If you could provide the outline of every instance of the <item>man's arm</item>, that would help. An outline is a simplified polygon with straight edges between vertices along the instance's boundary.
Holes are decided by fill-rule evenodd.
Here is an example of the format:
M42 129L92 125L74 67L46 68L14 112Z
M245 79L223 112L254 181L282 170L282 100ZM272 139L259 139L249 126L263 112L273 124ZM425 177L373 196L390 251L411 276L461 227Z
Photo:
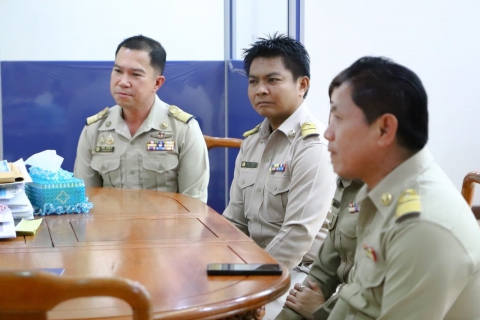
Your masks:
M314 138L309 138L304 147L292 158L290 187L288 195L288 200L284 222L278 233L267 246L265 250L288 268L292 269L301 262L303 257L309 250L326 217L336 185L335 178L331 164L327 146Z
M76 158L74 166L74 177L84 180L85 186L88 187L103 187L103 180L100 174L96 171L92 169L90 165L92 158L92 146L91 142L88 137L87 132L87 126L85 126L82 131L80 135L77 150Z
M186 131L184 143L179 156L178 183L179 193L185 194L201 200L207 203L208 193L208 186L210 174L208 154L204 138L197 121L195 120L191 120Z
M438 225L423 221L415 221L403 227L385 246L387 256L386 260L387 266L383 291L382 307L379 319L405 319L406 315L412 319L443 319L452 304L456 299L466 284L473 269L473 264L461 243L454 237L450 231Z
M236 159L235 165L234 176L230 189L230 199L229 203L227 207L224 211L223 216L244 233L249 236L248 226L248 222L246 218L244 210L245 204L243 198L243 190L239 187L238 182L240 171L242 155L243 153L242 148L244 144L242 142L242 147L241 147Z

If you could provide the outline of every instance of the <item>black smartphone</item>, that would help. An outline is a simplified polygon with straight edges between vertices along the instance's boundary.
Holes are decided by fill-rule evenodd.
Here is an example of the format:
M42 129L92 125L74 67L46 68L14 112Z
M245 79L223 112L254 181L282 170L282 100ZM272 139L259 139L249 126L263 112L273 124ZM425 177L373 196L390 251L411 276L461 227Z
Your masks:
M211 263L207 265L207 274L210 275L282 275L282 269L280 264L254 264L250 263L246 264L215 263Z

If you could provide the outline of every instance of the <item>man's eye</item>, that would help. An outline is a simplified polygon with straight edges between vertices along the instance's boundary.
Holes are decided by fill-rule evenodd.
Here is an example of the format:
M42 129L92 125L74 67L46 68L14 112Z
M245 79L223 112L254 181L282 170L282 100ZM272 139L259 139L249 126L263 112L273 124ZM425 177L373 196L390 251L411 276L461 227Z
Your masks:
M249 84L255 84L256 82L256 80L249 80Z

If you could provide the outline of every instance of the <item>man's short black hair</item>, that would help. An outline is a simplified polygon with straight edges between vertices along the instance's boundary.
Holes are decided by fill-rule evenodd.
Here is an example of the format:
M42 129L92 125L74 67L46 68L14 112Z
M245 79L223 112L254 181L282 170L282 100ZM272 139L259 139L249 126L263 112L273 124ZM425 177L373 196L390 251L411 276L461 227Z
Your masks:
M157 71L162 75L165 67L166 57L166 52L163 46L157 41L148 37L142 35L138 35L126 39L121 42L116 49L115 56L117 56L119 49L123 47L134 50L139 50L148 52L150 56L151 60L150 65Z
M415 152L423 148L428 140L428 101L427 94L419 77L411 70L386 58L380 57L370 57L366 56L359 59L333 79L329 87L329 96L331 97L333 91L345 82L350 86L352 94L352 100L364 113L367 123L371 124L382 115L388 113L392 114L397 118L398 126L396 137L399 145Z
M302 43L283 34L279 34L275 33L273 36L269 36L266 38L259 38L249 49L243 49L244 63L244 68L248 76L250 73L250 67L254 59L259 57L266 58L270 58L281 57L284 65L292 74L295 81L300 77L306 76L310 79L310 58L308 53ZM305 99L308 89L304 96Z

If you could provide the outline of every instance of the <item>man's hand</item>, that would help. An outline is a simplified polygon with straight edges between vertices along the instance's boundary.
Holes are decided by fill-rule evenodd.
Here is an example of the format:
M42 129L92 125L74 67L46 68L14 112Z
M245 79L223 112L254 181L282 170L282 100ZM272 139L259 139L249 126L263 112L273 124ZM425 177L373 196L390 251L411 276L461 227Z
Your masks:
M293 289L290 290L289 294L286 299L285 306L293 310L305 318L311 320L313 320L313 312L323 305L325 302L325 298L319 286L315 283L311 281L307 277L308 285L309 286L305 286L299 283L295 284Z

